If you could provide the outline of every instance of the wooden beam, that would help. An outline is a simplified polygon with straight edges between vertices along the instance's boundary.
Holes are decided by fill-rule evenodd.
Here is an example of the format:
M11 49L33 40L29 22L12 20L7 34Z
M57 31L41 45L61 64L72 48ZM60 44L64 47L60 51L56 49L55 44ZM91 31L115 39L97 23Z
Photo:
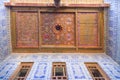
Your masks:
M7 2L3 4L7 7L55 7L53 3L48 4L38 3L15 3L11 2ZM67 4L61 4L60 7L94 7L92 8L96 7L94 8L100 7L104 7L102 8L106 7L110 7L110 4L102 3L104 4L71 4L65 5Z

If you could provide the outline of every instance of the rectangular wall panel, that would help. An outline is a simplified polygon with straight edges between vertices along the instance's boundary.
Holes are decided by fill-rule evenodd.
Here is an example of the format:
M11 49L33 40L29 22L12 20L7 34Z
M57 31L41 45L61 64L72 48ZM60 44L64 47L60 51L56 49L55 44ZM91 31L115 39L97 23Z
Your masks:
M82 12L78 13L78 14L77 18L78 17L77 21L78 25L77 23L78 31L78 43L79 47L97 47L98 45L98 13L94 12Z
M41 13L41 28L42 26L41 31L42 41L42 45L50 45L57 46L55 45L60 46L74 46L75 42L73 41L75 41L74 38L75 32L74 34L75 22L75 14L73 13L67 13L69 12L65 13L60 13L62 12L57 13L51 12L52 13L48 12L50 13L46 12L42 12L44 13Z
M19 48L37 48L39 43L38 36L38 17L37 19L38 16L36 12L31 12L27 11L29 12L16 12L16 47Z

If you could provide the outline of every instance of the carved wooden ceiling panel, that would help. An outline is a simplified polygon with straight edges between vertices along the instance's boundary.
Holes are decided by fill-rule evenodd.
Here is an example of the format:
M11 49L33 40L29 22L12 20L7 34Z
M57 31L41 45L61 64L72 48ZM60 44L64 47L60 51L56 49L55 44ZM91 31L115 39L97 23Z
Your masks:
M37 48L38 46L39 41L38 40L38 24L37 17L38 17L36 12L17 12L16 15L16 47L21 48L31 48L29 47L35 48L33 47Z
M42 33L41 31L42 39L42 45L56 45L60 46L58 45L62 46L65 45L70 46L74 46L75 42L74 41L74 35L75 23L75 19L74 21L75 17L75 14L73 13L49 13L45 12L47 13L41 13L41 21L42 19L41 26L42 28L41 29Z
M78 27L78 32L77 30L78 33L78 37L79 35L78 39L78 43L80 47L89 47L98 46L98 13L94 12L90 13L92 12L84 12L82 13L78 13L78 14L77 18L78 16L77 20L78 24L77 23Z

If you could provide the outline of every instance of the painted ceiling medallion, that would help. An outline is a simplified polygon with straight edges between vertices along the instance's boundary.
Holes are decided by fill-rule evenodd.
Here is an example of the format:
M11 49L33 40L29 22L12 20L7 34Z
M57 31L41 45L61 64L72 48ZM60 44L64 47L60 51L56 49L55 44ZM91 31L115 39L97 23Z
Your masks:
M55 26L56 30L61 31L62 29L61 25L57 25Z
M55 34L56 35L56 39L59 40L60 38L61 33L63 29L63 27L59 24L55 24L57 25L53 26L53 31Z
M53 26L53 32L56 34L60 34L62 32L63 28L60 24L55 24L57 25Z

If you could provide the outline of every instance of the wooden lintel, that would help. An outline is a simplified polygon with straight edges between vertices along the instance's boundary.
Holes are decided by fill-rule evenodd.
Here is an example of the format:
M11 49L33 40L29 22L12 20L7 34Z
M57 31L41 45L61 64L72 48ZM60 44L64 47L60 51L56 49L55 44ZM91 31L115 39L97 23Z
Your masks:
M15 3L11 2L7 2L3 4L7 7L55 7L53 3L48 4L38 3ZM102 3L104 4L61 4L60 7L72 7L70 8L75 7L77 8L78 7L96 7L94 8L100 7L104 8L105 7L110 7L110 4Z

